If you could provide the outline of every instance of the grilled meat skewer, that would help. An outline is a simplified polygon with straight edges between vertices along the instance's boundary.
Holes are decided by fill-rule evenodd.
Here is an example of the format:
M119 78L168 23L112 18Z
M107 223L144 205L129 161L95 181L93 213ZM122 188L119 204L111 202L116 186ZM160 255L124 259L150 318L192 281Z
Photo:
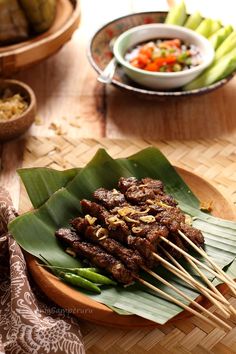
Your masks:
M106 207L113 215L118 209L118 207L122 209L126 207L131 209L140 206L148 206L149 210L147 213L153 215L156 221L154 227L149 224L141 223L135 228L136 225L132 225L132 222L127 222L130 228L134 228L138 236L146 237L157 247L159 240L158 235L165 237L167 237L169 232L176 235L172 237L172 241L178 238L178 230L183 231L190 240L195 243L198 247L203 246L204 240L202 233L198 230L190 226L185 224L185 215L177 206L177 202L170 196L164 193L163 182L149 178L144 178L140 181L133 177L126 178L121 177L118 183L119 187L124 194L115 190L109 191L103 188L100 188L94 192L94 197L96 201ZM180 238L177 243L184 248L188 248L186 243L183 243ZM137 219L137 215L134 213L130 219L133 220Z
M85 218L77 218L71 222L72 225L82 238L84 238L90 242L98 244L105 250L114 256L122 261L127 267L129 269L133 272L138 272L141 266L145 265L145 261L142 258L137 250L132 250L125 247L120 243L115 240L103 235L106 235L107 230L103 228L99 225L95 226L89 224Z
M120 282L125 284L129 283L129 277L133 278L138 272L140 268L144 267L153 268L157 261L155 256L160 240L163 244L162 238L167 238L180 248L186 251L189 247L188 243L179 236L179 231L183 231L187 237L193 241L198 247L203 245L204 240L200 231L186 224L184 213L177 207L177 203L172 197L165 194L163 182L149 178L144 178L139 181L134 177L126 178L121 177L118 184L120 191L115 189L109 190L102 188L97 189L94 193L95 202L83 199L81 203L83 214L86 214L84 218L78 217L71 221L74 230L66 229L60 229L56 234L57 237L65 241L80 255L90 260L93 264L106 269ZM182 255L175 248L165 244L165 248L175 257ZM121 267L122 275L116 273Z
M102 269L104 269L114 277L119 283L126 284L131 284L134 280L134 279L130 271L125 267L123 263L119 261L111 255L106 252L100 247L87 242L82 241L80 237L72 230L67 228L62 228L57 230L55 234L58 239L64 243L69 246L80 256L89 260L94 265Z
M122 208L117 207L113 209L113 213L115 210L115 215L97 203L89 201L90 200L82 199L81 204L82 210L84 214L88 214L94 217L96 217L103 227L108 227L109 235L115 238L120 237L119 242L126 242L125 240L126 236L133 234L134 236L139 237L145 238L153 245L152 249L154 250L159 242L161 236L166 237L168 236L168 229L164 226L157 223L152 223L148 224L139 219L141 216L141 219L146 217L146 215L148 220L151 217L145 212L141 211L133 209L130 205ZM131 211L132 215L128 216L125 213L129 214ZM125 219L121 218L122 213ZM121 240L121 235L123 235L123 240Z
M129 227L127 222L120 218L120 214L114 215L102 206L97 203L83 199L81 203L82 210L84 214L88 214L96 218L101 225L107 229L110 237L115 239L121 243L125 244L134 249L137 249L144 258L150 269L154 266L155 262L152 252L157 252L157 246L160 241L161 236L165 237L169 236L169 232L166 226L161 225L155 222L149 224L141 223L138 225ZM180 247L185 250L187 250L178 234L174 234L170 236L170 240L176 243ZM180 253L171 247L167 246L169 252L176 257L181 257ZM145 215L144 213L140 214L132 215L132 219L136 216ZM124 211L122 209L117 207L112 210Z
M152 269L156 261L152 254L155 250L155 248L148 239L130 235L130 231L126 223L121 220L121 222L111 223L110 224L108 220L114 216L107 211L104 207L94 202L89 201L84 199L81 202L82 211L86 214L96 217L103 227L107 228L110 237L116 240L121 243L126 245L134 250L137 250L140 254L145 260L146 265ZM72 224L75 228L75 218L72 222Z
M133 177L129 178L121 177L118 183L118 187L124 194L126 199L133 204L140 204L144 203L148 200L154 200L156 199L170 206L176 206L177 204L173 197L169 195L164 192L164 187L163 183L159 180L155 180L150 178L144 178L140 180L140 181Z

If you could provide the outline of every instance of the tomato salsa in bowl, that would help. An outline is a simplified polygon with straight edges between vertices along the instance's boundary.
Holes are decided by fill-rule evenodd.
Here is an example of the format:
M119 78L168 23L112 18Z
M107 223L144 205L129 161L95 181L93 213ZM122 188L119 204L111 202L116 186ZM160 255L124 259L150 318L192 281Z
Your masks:
M149 24L135 27L125 32L118 37L114 46L114 54L117 60L122 66L126 74L135 81L144 86L156 89L172 89L183 86L192 80L202 72L206 67L210 65L214 57L214 50L210 42L205 38L199 34L191 30L179 26L163 24Z
M197 65L201 64L202 60L201 54L199 48L192 44L186 43L178 38L173 39L155 39L138 45L131 49L126 52L125 58L129 63L135 67L145 70L156 72L177 72L189 69Z

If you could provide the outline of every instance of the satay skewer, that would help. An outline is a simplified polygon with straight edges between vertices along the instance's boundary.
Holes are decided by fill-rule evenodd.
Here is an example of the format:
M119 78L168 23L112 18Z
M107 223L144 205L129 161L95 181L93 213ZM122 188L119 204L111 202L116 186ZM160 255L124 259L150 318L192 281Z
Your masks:
M162 257L155 253L153 253L153 256L162 263L167 270L168 270L179 277L184 280L192 286L193 283L194 285L194 282L192 282L191 278L186 276L183 272L179 271L177 268L167 261ZM210 292L205 291L202 289L201 288L201 293L207 297L221 312L223 312L226 317L229 317L229 313L226 310L224 306L218 299L216 300L217 299L208 293Z
M227 284L230 289L232 288L232 283L228 281L224 275L217 273L217 272L189 254L188 253L177 246L172 242L163 237L161 237L162 242L163 241L180 252L183 255L192 260L192 261L200 266L212 274L223 282ZM233 288L235 288L236 286L235 284L233 284Z
M158 247L162 250L162 251L172 262L176 266L187 275L185 276L192 279L189 280L192 282L194 282L195 285L203 295L204 295L210 300L208 297L208 294L210 294L221 302L228 307L225 308L228 310L233 314L236 315L236 310L225 297L221 294L222 295L219 299L218 295L210 290L210 289L205 287L202 283L200 283L188 273L186 269L166 250L161 246Z
M59 238L68 244L74 249L76 253L88 259L97 266L101 266L106 269L113 274L117 281L120 279L121 283L130 283L132 279L136 280L141 283L145 285L151 289L179 306L209 323L215 325L213 321L205 317L197 311L186 305L179 300L159 289L143 279L133 272L129 272L127 268L120 262L97 245L91 244L82 240L79 236L69 229L59 229L56 234ZM229 325L220 323L223 327L229 329Z
M207 317L203 316L203 315L187 305L181 302L181 301L166 293L160 289L149 283L143 279L138 276L135 276L135 279L140 283L157 293L168 300L186 310L197 317L201 319L207 323L215 327L216 323L215 323L210 319ZM230 330L233 328L222 320L221 323L221 324L225 329Z
M100 244L107 252L111 253L116 256L118 253L116 252L120 252L118 256L123 262L127 263L129 269L130 263L130 259L132 258L132 254L130 254L131 250L125 249L122 244L106 236L98 237L97 230L96 226L87 225L83 218L77 218L72 224L80 233L82 237L88 238L89 242ZM227 308L225 309L222 304L221 304L209 294L208 295L208 299L220 309L224 314L224 315L229 317L228 308L229 304L225 298L218 292L218 297L221 302L225 301ZM191 278L185 279L185 276L184 279L188 284L189 280L191 283ZM192 285L193 288L197 288L199 291L199 287L196 287L196 283L195 286ZM205 294L207 290L206 291L201 293ZM212 290L215 290L214 286Z
M149 274L176 292L188 301L193 305L206 314L210 317L216 322L220 325L221 325L225 326L225 322L209 311L201 305L194 300L192 299L182 291L180 290L172 284L151 270L145 267L143 267L143 271L144 270Z
M224 279L225 277L225 282L230 288L234 295L236 295L236 285L233 279L220 268L209 256L202 248L196 247L196 246L182 231L178 230L178 234L187 242L203 257L204 257L213 268L214 270L223 276Z
M87 241L97 244L104 248L106 252L110 253L114 256L118 256L118 257L128 268L134 270L136 267L136 270L140 269L141 263L139 258L139 265L134 268L132 264L130 264L130 260L132 259L133 255L131 250L126 248L120 243L111 238L104 239L104 237L97 237L97 226L85 225L85 224L83 219L77 219L77 224L74 223L77 228L81 233L81 237L87 239ZM219 304L214 298L212 301L222 312L225 316L229 317L230 315L223 305ZM224 298L219 292L218 296ZM216 289L212 286L214 291ZM148 269L148 267L145 268ZM137 257L136 260L137 262Z

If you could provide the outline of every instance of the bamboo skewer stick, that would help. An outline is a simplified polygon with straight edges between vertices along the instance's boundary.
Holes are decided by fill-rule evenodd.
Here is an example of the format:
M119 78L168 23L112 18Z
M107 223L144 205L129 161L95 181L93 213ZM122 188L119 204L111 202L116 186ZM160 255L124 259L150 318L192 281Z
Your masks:
M179 230L178 232L180 236L192 246L201 256L205 258L212 267L225 278L227 282L226 283L230 288L234 294L235 296L236 294L236 285L233 279L226 274L208 255L203 249L196 246L183 232ZM228 283L229 281L231 285L231 288Z
M209 286L216 294L220 295L220 297L224 298L222 294L219 291L209 280L194 263L192 260L185 257L186 259L189 263L198 273ZM228 314L230 313L229 308L224 308L226 307L222 308L221 309L221 310L224 314L229 316Z
M225 277L220 274L215 272L212 268L210 268L206 265L201 262L197 259L192 256L185 251L180 248L170 241L163 237L160 237L162 241L166 242L168 244L177 250L183 255L184 255L190 259L195 263L196 263L206 270L211 273L216 277L223 281L224 282L230 287L231 286L227 284L225 280Z
M217 323L223 326L225 326L225 322L209 311L205 308L180 290L172 284L167 281L157 274L151 270L145 267L142 267L146 272L164 284L176 292L196 307L201 311L208 315L213 320Z
M193 261L184 255L185 258L189 263L196 271L202 278L209 287L210 288L220 297L223 299L226 299L223 296L216 287L212 284L206 276L196 265Z
M197 263L198 264L203 268L204 268L213 274L227 284L230 289L232 290L230 286L225 278L217 273L213 270L193 257L183 250L181 249L170 241L162 237L161 239L163 240L177 250L182 254L183 254L188 261L198 272L202 277L203 274L203 281L204 279L207 283L214 291L216 293L222 298L220 299L225 299L221 293L218 290L207 278L193 262ZM229 302L226 309L227 312L228 310L234 315L236 315L236 310ZM197 248L196 244L195 247Z
M202 294L208 297L205 293L207 293L217 299L228 307L232 307L233 309L233 311L232 311L235 315L236 311L225 297L221 294L220 293L221 296L220 297L214 292L208 288L206 288L203 284L199 282L191 275L190 275L184 267L167 251L160 245L159 246L159 247L163 252L175 265L177 267L182 271L184 272L186 276L190 281L194 283L195 287L197 287Z
M215 328L215 323L210 319L204 316L203 315L192 308L182 303L182 302L158 288L153 285L142 279L137 276L134 276L138 282L139 281L142 284L154 291L158 293L162 296L168 300L172 302L196 316L209 324L214 326ZM222 321L222 326L223 326L228 329L232 329L232 327Z
M213 297L224 304L228 306L229 304L227 300L227 299L219 297L218 295L208 288L203 285L203 284L199 282L188 273L171 255L161 247L166 253L170 259L176 262L178 268L184 269L183 270L183 271L176 268L170 263L167 261L163 259L159 255L155 254L155 257L163 263L164 267L178 276L185 281L194 288L195 287L197 287L206 297L208 293L208 297L210 301L212 296ZM192 284L193 282L194 286Z
M180 271L170 263L157 254L153 252L153 256L157 259L163 264L164 264L166 269L178 276L189 284L188 281L190 281L190 285L192 286L190 276L188 278L185 273ZM227 317L228 317L228 313L226 311L225 313L225 308L222 303L221 303L212 296L207 292L201 292L217 307L220 311L224 312ZM223 309L223 311L221 310Z

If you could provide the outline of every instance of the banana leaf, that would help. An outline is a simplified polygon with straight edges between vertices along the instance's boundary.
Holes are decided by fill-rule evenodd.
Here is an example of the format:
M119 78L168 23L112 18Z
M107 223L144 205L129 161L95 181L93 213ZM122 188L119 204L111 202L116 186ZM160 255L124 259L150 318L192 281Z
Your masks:
M15 219L9 226L11 232L21 247L38 258L42 255L54 265L72 267L81 265L79 261L69 256L64 252L54 236L55 230L62 226L66 226L69 220L81 213L79 201L83 198L91 198L93 192L97 187L115 188L120 176L135 176L139 178L147 176L160 179L164 182L167 192L173 195L178 201L182 209L190 215L195 216L194 225L203 231L206 242L206 252L223 268L228 267L227 271L236 276L236 268L234 260L236 255L236 223L222 220L211 216L200 211L198 200L160 151L155 148L148 148L126 159L113 160L104 150L100 150L85 168L71 171L66 171L59 173L41 169L27 170L21 170L20 174L27 189L30 191L31 177L34 176L33 184L37 185L37 178L43 186L35 190L31 189L30 196L32 203L39 206L37 210L25 214ZM81 291L94 299L109 306L133 313L156 322L163 324L183 310L137 283L125 289L121 286L104 288L101 294L95 295L85 291ZM156 271L161 274L192 298L196 298L198 294L186 284L178 280L162 267L158 267ZM141 277L168 293L179 297L165 286L143 273ZM50 172L52 177L50 188L47 188L47 178L43 178ZM41 201L46 201L43 205ZM212 280L211 276L207 275Z
M48 168L25 168L18 171L22 181L24 183L26 190L34 208L38 208L47 201L50 196L59 189L64 186L75 177L79 170L79 169L75 168L62 171L55 170Z

